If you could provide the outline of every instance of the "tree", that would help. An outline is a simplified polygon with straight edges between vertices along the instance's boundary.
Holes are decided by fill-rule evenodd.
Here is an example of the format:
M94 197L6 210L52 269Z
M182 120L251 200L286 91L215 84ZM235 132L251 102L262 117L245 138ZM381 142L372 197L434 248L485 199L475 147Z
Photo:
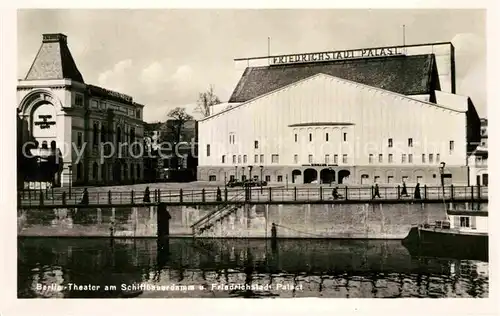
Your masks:
M212 85L210 85L208 90L202 93L199 93L199 97L197 103L196 112L200 113L201 114L205 117L209 116L211 112L211 108L213 105L220 104L221 102L218 96L214 94L214 89Z
M181 138L184 127L187 122L193 120L193 118L191 115L187 114L185 108L177 107L170 111L170 112L166 115L172 119L166 121L163 129L166 130L166 138L171 144L173 149L177 148L177 144L181 143ZM178 158L175 151L172 156L172 162L174 167L177 168L178 166Z

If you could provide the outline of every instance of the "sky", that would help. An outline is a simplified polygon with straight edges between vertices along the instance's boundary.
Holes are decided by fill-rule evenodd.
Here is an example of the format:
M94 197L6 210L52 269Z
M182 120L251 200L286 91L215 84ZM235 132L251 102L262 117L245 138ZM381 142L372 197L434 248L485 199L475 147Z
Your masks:
M455 45L456 59L457 94L471 96L481 117L487 117L486 92L486 14L484 10L356 10L334 9L310 10L173 10L163 9L133 10L73 9L65 10L32 9L18 11L18 78L24 78L41 44L42 33L65 33L68 37L68 46L86 83L94 84L132 96L136 102L146 105L144 109L144 120L150 122L166 120L168 111L175 107L186 107L189 113L196 115L194 111L199 92L206 91L211 84L222 101L227 101L245 68L235 64L234 58L268 55L268 37L271 37L271 54L286 54L397 45L403 44L403 24L405 24L405 44L412 44L450 41Z

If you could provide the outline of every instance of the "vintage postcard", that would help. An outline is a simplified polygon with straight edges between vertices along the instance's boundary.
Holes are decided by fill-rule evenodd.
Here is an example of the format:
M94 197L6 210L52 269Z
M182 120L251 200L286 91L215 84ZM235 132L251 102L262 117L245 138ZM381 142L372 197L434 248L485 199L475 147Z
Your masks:
M17 14L17 71L16 94L17 168L17 298L105 298L224 299L377 298L441 298L491 298L489 226L489 161L486 47L486 9L261 9L257 10L221 9L18 9Z

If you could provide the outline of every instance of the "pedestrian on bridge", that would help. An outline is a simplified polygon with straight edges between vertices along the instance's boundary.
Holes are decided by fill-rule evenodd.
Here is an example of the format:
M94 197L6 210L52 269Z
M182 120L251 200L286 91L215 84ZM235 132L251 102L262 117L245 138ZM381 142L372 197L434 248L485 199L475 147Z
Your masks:
M379 189L378 183L375 183L375 185L373 189L373 200L376 197L381 198L380 194Z
M80 204L84 205L88 205L89 203L89 194L87 188L84 188L84 189L81 200Z
M416 200L420 200L421 199L420 184L421 183L417 183L416 188L415 186L414 197Z
M145 203L149 203L151 202L150 195L150 191L149 187L150 186L146 187L144 194L143 201Z
M216 201L218 202L222 201L222 199L220 187L217 187L216 196Z
M406 183L403 179L403 185L401 195L407 197L409 197L409 195L407 191Z

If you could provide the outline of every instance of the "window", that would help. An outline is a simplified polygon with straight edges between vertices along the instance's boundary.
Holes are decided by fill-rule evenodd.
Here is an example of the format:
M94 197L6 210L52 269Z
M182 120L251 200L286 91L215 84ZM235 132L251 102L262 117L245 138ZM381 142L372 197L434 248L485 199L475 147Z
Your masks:
M209 181L212 181L210 182L215 181L216 181L216 175L210 175L209 177Z
M91 108L94 109L98 109L99 105L97 100L92 100L91 103Z
M425 163L426 161L425 156L427 155L423 154L422 155L422 163Z
M408 154L408 163L413 163L413 155L412 154Z
M421 176L417 176L417 183L421 184L422 183L423 177Z
M256 155L258 154L254 155L254 163L258 163L258 155Z
M243 163L247 163L247 155L244 155L243 158Z
M391 163L393 162L393 154L389 154L388 157L388 162Z
M374 183L380 183L380 176L374 176Z
M313 155L309 154L311 155L308 155L308 160L309 164L312 164L313 162Z
M141 113L140 109L136 109L136 117L137 119L141 119Z
M327 132L325 135L326 142L330 141L329 140L329 135Z
M325 157L325 164L329 164L330 163L330 159L329 154L326 154Z
M402 178L402 182L403 182L407 183L408 181L408 176L403 176Z
M295 141L296 143L298 140L298 135L296 134L294 135Z
M393 140L394 139L390 138L388 140L388 147L392 148L393 146Z
M294 154L294 163L297 164L298 162L298 155L296 154Z
M224 165L225 161L225 155L222 155L222 161L221 161Z
M259 147L259 143L256 139L254 142L254 149L258 149Z
M83 100L83 96L80 94L76 94L75 97L75 105L78 106L83 106L84 101Z
M452 154L454 150L454 141L450 141L449 144L449 148L450 154Z
M260 163L264 163L264 156L262 153L260 156Z
M312 133L309 133L309 140L311 143L312 139Z
M277 178L277 182L282 182L283 180L283 179L282 175L278 175Z
M460 216L460 227L466 227L466 228L470 227L470 218L468 217Z
M236 164L236 155L234 155L233 154L232 159L233 164Z
M232 135L229 135L229 142L231 145L232 141Z
M369 154L369 163L372 164L373 162L373 154Z
M379 163L383 163L383 154L379 154Z
M347 134L345 131L343 134L343 141L346 142L347 142Z
M206 149L206 154L208 158L210 155L210 144L207 144Z
M364 185L369 183L369 176L367 174L363 174L362 176L361 174L361 184Z
M439 164L440 160L440 154L436 154L436 162L438 162Z
M241 164L241 155L238 155L238 163Z
M268 182L272 181L271 180L271 179L270 175L266 175L265 177L265 181Z
M83 135L82 132L78 132L77 135L77 146L80 148L82 145L82 139Z
M348 161L347 156L347 154L343 154L343 162L345 165Z
M413 147L413 140L414 139L410 138L408 140L408 147Z
M394 177L392 176L388 176L387 179L387 183L392 184L390 183L394 183Z
M338 156L336 153L334 156L334 164L338 164Z
M402 154L401 161L402 163L406 163L406 154Z
M433 154L429 154L429 163L433 163Z
M279 163L279 155L277 154L272 154L271 157L271 163Z

